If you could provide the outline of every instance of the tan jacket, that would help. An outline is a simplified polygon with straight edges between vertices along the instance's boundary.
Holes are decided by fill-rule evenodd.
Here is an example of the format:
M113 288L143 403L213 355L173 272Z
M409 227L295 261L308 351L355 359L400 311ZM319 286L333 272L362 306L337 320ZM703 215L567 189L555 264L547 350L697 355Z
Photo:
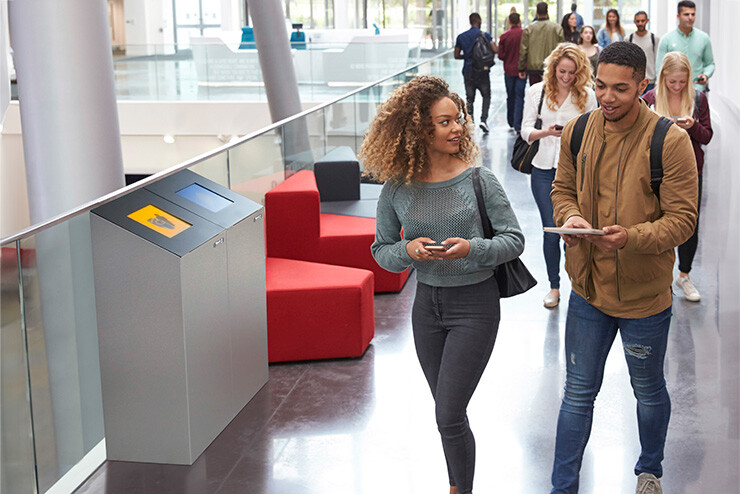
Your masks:
M560 25L548 20L538 20L533 22L523 31L520 43L520 56L518 65L519 71L532 70L544 70L544 61L553 49L560 43L564 41L563 30Z
M566 249L566 268L574 290L604 312L615 317L646 317L666 309L671 303L670 288L675 257L674 247L683 243L692 235L697 219L698 182L694 155L688 133L674 125L670 127L663 146L663 177L659 201L650 187L649 148L655 125L659 117L641 101L640 113L634 125L627 132L605 134L603 113L599 108L592 113L587 124L575 170L570 149L570 141L575 118L563 130L559 160L552 193L555 224L560 226L571 216L580 215L596 228L617 224L626 228L628 235L626 246L613 253L604 253L586 240ZM602 146L607 147L607 138L610 151L603 152Z

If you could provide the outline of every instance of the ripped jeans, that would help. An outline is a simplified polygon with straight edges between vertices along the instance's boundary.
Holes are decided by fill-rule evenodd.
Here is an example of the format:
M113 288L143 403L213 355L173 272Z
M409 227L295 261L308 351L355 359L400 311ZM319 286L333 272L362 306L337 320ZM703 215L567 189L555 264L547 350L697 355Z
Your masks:
M571 292L565 330L565 344L567 372L565 390L558 420L551 493L577 493L580 469L585 447L591 431L594 402L602 383L606 359L619 329L632 387L637 401L637 415L641 452L635 468L635 474L646 472L661 477L663 454L671 407L663 372L668 333L671 315L671 307L655 315L637 319L620 318L609 316L595 308L575 292Z

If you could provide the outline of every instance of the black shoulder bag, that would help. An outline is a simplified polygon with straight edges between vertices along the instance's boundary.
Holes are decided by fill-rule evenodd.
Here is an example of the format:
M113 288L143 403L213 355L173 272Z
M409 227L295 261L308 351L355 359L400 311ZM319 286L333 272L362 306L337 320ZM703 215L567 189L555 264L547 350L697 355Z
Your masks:
M533 166L532 161L538 150L540 141L539 139L530 144L519 135L514 143L511 161L512 167L516 170L526 174L531 174ZM545 95L544 86L543 87L537 111L537 118L533 128L540 130L542 126L541 111Z
M514 296L525 292L535 286L537 282L528 270L522 261L518 257L514 259L499 265L495 268L494 273L500 293L500 297L504 298ZM492 239L495 233L493 229L487 213L480 184L479 171L479 167L474 167L472 173L473 182L478 208L482 223L485 238Z

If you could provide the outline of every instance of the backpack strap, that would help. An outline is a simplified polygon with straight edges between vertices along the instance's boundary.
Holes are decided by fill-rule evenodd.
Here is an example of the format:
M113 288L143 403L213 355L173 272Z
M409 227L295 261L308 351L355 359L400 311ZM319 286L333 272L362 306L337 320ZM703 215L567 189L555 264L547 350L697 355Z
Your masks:
M663 146L666 135L673 121L665 117L661 116L656 124L652 138L650 148L650 157L651 187L657 198L660 199L659 191L663 176L662 155Z
M650 32L651 36L652 46L653 50L655 50L655 40L654 33Z
M570 148L573 159L574 169L577 167L577 155L580 150L585 130L589 117L593 110L588 112L581 114L574 125L570 142Z
M635 33L630 34L629 39L628 37L629 42L633 42L633 38L634 34Z
M695 91L694 106L694 113L697 115L701 104L701 94L703 94L699 91Z

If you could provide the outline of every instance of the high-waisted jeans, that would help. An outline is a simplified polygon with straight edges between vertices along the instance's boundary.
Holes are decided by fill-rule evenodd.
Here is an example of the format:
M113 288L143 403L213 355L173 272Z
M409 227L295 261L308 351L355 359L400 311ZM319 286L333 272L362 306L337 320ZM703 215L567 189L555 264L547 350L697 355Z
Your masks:
M543 227L554 227L555 225L553 218L553 206L550 194L552 187L552 183L555 177L556 169L551 169L545 170L534 167L531 176L531 189L540 214L541 220ZM543 232L543 250L550 287L552 289L560 289L560 236L554 233Z
M472 492L475 463L475 442L466 413L467 406L487 364L494 346L500 318L499 293L495 278L491 277L483 282L472 285L453 287L436 287L418 283L412 314L413 332L417 355L435 401L435 415L447 463L450 485L456 486L460 494Z
M602 383L606 359L618 331L620 331L632 388L637 401L637 419L641 453L634 470L636 474L647 472L661 478L664 448L671 408L663 372L671 314L671 307L652 316L635 319L611 317L596 309L575 292L571 292L565 330L566 374L565 391L558 419L551 494L578 493L579 473L584 452L591 430L594 402Z

